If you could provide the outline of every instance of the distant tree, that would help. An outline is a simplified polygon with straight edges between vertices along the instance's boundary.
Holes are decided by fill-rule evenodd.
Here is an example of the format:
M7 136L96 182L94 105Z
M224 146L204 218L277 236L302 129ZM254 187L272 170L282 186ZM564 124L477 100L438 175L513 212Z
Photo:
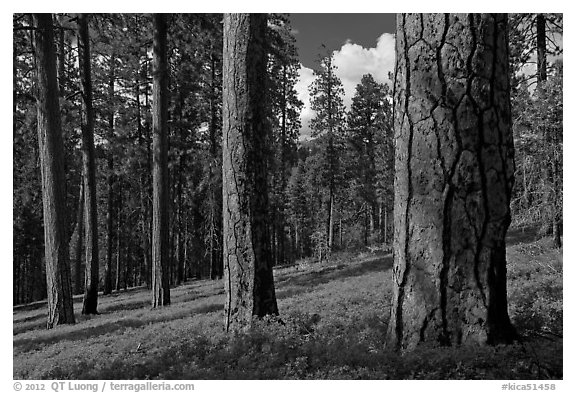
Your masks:
M540 109L533 106L533 96L546 97L543 102L551 104L550 108L561 106L561 98L553 93L550 97L559 98L559 102L551 103L548 96L550 84L546 83L549 76L559 73L552 59L562 54L563 50L558 41L563 32L563 14L539 14L512 14L509 31L511 52L510 65L513 86L512 93L515 135L518 142L518 152L516 160L518 184L515 188L517 211L515 222L520 225L539 225L542 233L552 235L556 247L562 247L562 225L561 178L562 166L561 155L555 154L562 139L562 128L548 127L546 122L540 122L528 113L532 110L543 116ZM528 66L536 62L535 74ZM530 90L535 83L537 88L533 95Z
M56 58L54 44L54 35L51 14L34 14L34 23L36 28L34 45L36 58L37 88L37 102L38 136L42 178L42 186L44 221L44 236L47 286L48 290L48 314L47 327L51 328L60 324L71 324L75 322L72 298L66 211L65 178L63 156L63 148L56 68Z
M378 154L379 150L383 150L387 153L391 154L392 139L390 133L391 112L390 94L388 86L376 82L370 73L362 77L361 82L357 85L348 116L348 141L351 147L348 161L349 171L356 185L357 192L364 205L364 242L367 246L372 233L380 233L382 204L379 200L378 179L378 170L392 172L392 168L381 167Z
M336 67L333 62L332 54L319 58L319 68L313 71L316 78L309 87L311 108L315 112L315 116L309 124L313 132L312 136L317 137L322 145L323 154L322 177L323 183L328 192L326 207L326 235L329 250L332 250L334 241L334 220L336 194L342 178L341 167L341 155L343 148L343 136L345 120L345 108L343 102L344 91L342 83L335 73Z
M223 74L223 194L224 250L226 331L242 330L251 324L253 316L261 317L268 314L278 314L274 285L268 224L267 156L269 152L268 140L270 129L266 116L266 64L265 35L267 18L265 14L224 14Z
M153 307L165 306L170 304L169 266L169 214L168 209L169 199L168 156L168 133L167 124L168 92L167 29L166 14L154 14L153 65L153 105L152 109L153 127L153 218L152 241L152 260L153 268L152 277Z
M268 82L271 99L270 99L272 126L271 142L273 151L270 157L270 184L272 244L275 264L283 264L290 261L292 256L287 241L288 237L286 212L287 206L287 187L292 168L297 162L297 145L301 127L300 114L303 104L299 99L295 86L299 78L300 63L298 58L295 38L287 15L274 14L270 16L267 30L269 54L268 67Z
M84 294L82 314L97 314L99 274L98 229L96 189L96 174L94 140L94 116L92 94L91 59L90 50L90 39L88 25L88 15L82 14L78 15L80 79L81 79L83 109L82 136L83 174L84 183L85 235L86 269Z
M505 236L510 222L510 203L514 174L514 151L511 128L510 93L507 34L507 16L502 14L398 14L397 21L395 96L395 138L396 142L394 228L394 288L387 344L402 351L410 351L420 343L429 342L442 345L510 343L516 336L507 311Z

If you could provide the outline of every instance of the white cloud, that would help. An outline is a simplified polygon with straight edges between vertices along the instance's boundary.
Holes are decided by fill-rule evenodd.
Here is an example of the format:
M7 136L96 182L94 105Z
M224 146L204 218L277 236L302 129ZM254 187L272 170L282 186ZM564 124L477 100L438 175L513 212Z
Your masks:
M336 74L341 80L345 91L344 104L348 110L355 91L356 85L360 82L363 75L370 73L378 83L391 83L388 77L388 72L393 72L395 60L395 40L393 34L385 33L378 37L376 48L365 48L360 45L348 41L338 50L334 50L334 63L337 67ZM310 109L308 87L314 79L311 68L302 67L300 70L300 79L296 86L299 99L304 102L304 106L301 116L302 127L301 132L301 139L305 139L309 137L310 133L309 123L315 113Z
M310 106L310 97L308 88L314 79L313 70L302 65L299 71L299 79L295 86L299 98L304 104L300 115L302 127L300 133L302 138L306 139L310 136L311 132L309 125L310 120L314 117L314 112Z

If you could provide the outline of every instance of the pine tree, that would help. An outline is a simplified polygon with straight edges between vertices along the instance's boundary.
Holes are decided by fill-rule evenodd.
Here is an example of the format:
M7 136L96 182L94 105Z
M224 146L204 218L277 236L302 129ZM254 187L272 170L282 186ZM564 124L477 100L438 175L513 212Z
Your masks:
M395 174L393 301L388 332L388 345L403 351L411 350L421 343L428 342L444 345L510 343L515 337L515 331L511 324L507 309L505 236L510 222L510 203L514 174L514 152L511 128L507 33L507 16L502 14L398 14L397 21L395 95Z
M48 290L48 314L47 327L52 328L60 324L71 324L75 323L72 298L67 229L63 149L56 69L56 58L54 44L54 35L51 14L34 14L34 24L36 28L34 45L36 58L38 127L38 137L41 166L42 182L42 192L44 219L44 236L47 286Z
M82 133L83 177L84 180L85 238L86 267L84 296L82 314L97 314L99 274L98 229L96 189L96 173L94 139L94 116L92 96L92 87L90 41L88 22L88 16L81 13L78 17L80 75L82 90L83 116Z
M168 101L167 23L166 14L154 14L154 29L153 52L154 63L153 72L153 214L152 247L152 262L153 266L152 281L153 307L165 306L170 304L169 266L169 221L168 205L169 201L168 170L168 159L167 155L168 147L167 113Z
M268 314L278 314L271 261L270 235L268 229L268 213L267 166L269 150L268 145L270 128L266 118L266 67L265 34L267 18L265 14L224 14L223 74L223 193L225 296L226 331L238 331L250 326L253 316L263 317Z
M328 194L326 204L326 235L328 247L332 251L334 240L334 219L335 201L338 188L342 181L341 164L341 158L345 118L345 110L343 102L344 92L342 82L335 74L336 67L333 63L333 59L331 55L320 58L319 68L313 71L316 78L309 88L311 100L311 107L315 112L315 116L309 124L313 132L312 136L318 138L322 144L323 154L322 180Z

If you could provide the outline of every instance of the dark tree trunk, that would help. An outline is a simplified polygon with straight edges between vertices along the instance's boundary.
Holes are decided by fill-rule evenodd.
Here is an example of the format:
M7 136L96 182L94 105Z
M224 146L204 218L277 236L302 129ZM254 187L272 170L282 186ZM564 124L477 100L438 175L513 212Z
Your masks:
M269 314L278 315L271 262L270 237L268 225L267 158L269 151L267 144L269 131L266 119L266 55L265 48L266 14L224 14L223 74L223 196L225 289L226 295L225 306L226 322L226 331L239 331L249 326L254 315L260 317Z
M82 259L84 223L84 180L81 175L79 189L79 199L77 211L77 228L78 236L76 244L75 263L75 294L81 294L83 290L82 285Z
M85 248L86 256L85 261L86 265L85 284L82 314L97 314L99 274L98 234L95 161L94 140L94 117L92 99L91 63L88 21L88 15L80 14L78 18L79 36L79 44L80 76L82 88L82 100L84 111L84 119L82 129L82 144L85 214Z
M107 241L106 260L104 280L104 289L103 294L110 294L112 291L112 270L113 248L114 209L113 202L113 191L114 177L113 173L114 163L113 156L114 122L114 103L115 57L113 53L110 60L110 70L108 91L110 111L108 121L108 140L107 175L108 196L107 197Z
M537 64L537 79L538 83L542 82L547 80L547 70L546 31L546 19L544 14L536 14L536 28Z
M407 15L399 14L397 22L395 94L394 120L396 145L394 227L394 293L388 332L388 345L407 352L424 341L444 345L509 343L516 337L507 312L505 236L510 222L510 203L514 169L508 73L507 15L502 14L423 14Z
M121 210L122 204L122 185L118 183L117 210L117 215L116 213L117 220L116 224L117 228L116 233L116 271L115 290L120 292L121 284L122 260L121 252L122 248L122 234L121 230L122 218Z
M54 44L54 34L51 14L34 14L34 23L37 29L35 33L35 53L37 80L37 105L38 133L42 186L46 275L48 297L47 301L48 307L47 327L51 328L60 324L73 324L75 320L73 307L68 242L68 231L67 224L63 144L60 114L56 68L56 58Z
M167 157L168 149L167 113L168 93L167 89L168 75L167 50L167 26L165 14L154 14L153 62L153 106L152 110L153 118L153 217L152 240L152 260L153 268L152 277L153 307L165 306L170 304L169 270L169 214L168 210L169 198Z
M222 181L215 181L216 177L220 178L220 173L218 173L221 168L219 164L218 150L217 125L217 106L216 102L217 98L216 82L216 56L212 52L211 59L210 114L210 150L212 162L210 169L211 182L210 183L210 242L209 246L211 279L221 279L223 275L222 231L222 202L221 198L222 194Z

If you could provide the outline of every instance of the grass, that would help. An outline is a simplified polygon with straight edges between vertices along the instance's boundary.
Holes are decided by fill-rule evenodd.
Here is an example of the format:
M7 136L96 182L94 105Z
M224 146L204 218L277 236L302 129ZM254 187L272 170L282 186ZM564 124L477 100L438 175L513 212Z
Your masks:
M150 309L150 293L142 288L99 298L101 315L89 317L77 315L77 324L45 331L45 307L17 309L13 314L14 379L553 379L562 378L562 253L551 249L549 240L522 239L508 248L510 313L515 325L526 338L523 342L515 345L481 348L431 348L423 346L408 355L400 356L383 348L391 293L391 256L364 254L359 256L343 255L321 264L309 263L276 270L275 275L278 299L283 325L271 318L260 321L247 333L229 337L222 331L224 294L222 281L193 281L171 290L172 306L161 309Z

